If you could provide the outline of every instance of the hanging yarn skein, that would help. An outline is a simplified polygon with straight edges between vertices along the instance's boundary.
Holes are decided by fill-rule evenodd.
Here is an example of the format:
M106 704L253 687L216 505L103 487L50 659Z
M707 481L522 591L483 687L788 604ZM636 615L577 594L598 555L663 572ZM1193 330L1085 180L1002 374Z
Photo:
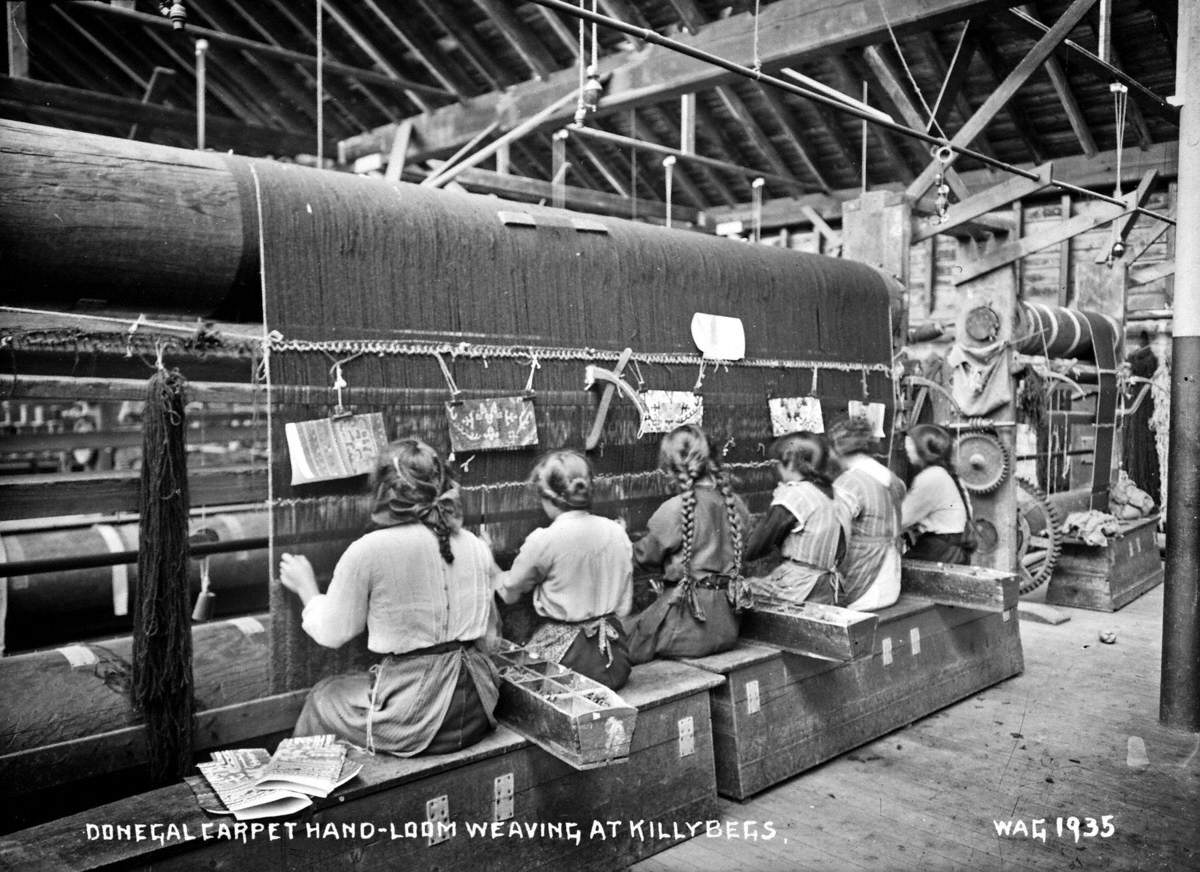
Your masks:
M138 561L138 589L133 612L133 702L146 721L149 769L154 783L166 783L183 777L192 763L193 677L188 574L188 496L185 441L185 380L177 370L168 371L161 364L149 381L143 424L143 455L140 488L141 528Z

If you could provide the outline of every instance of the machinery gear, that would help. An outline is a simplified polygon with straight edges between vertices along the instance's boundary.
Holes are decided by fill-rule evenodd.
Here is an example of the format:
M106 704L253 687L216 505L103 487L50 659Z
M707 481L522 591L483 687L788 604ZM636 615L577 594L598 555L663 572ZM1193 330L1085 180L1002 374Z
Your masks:
M1018 478L1017 507L1017 563L1020 580L1019 594L1025 595L1034 591L1049 579L1057 562L1062 547L1061 518L1058 511L1050 502L1044 492L1034 484Z
M1010 467L1010 453L1003 443L994 433L985 431L968 431L959 435L955 442L956 463L955 470L963 487L975 494L985 494L995 491L1007 478Z

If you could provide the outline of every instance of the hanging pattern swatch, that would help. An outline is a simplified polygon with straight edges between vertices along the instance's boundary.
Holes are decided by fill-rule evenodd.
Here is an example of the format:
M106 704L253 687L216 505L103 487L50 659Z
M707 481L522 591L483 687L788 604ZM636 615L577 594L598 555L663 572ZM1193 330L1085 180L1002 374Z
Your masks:
M784 397L770 398L768 402L774 437L800 431L807 431L817 433L824 433L823 415L820 401L817 397L808 396L804 397Z
M451 449L455 452L498 450L513 449L537 445L538 437L533 399L525 396L507 396L483 399L461 400L446 403Z
M348 478L370 472L387 442L382 414L376 413L343 416L285 423L285 431L292 473L291 485L299 485Z
M682 425L689 424L701 425L703 420L703 400L701 396L687 391L647 390L640 393L644 409L638 435L640 436L651 433L667 433Z

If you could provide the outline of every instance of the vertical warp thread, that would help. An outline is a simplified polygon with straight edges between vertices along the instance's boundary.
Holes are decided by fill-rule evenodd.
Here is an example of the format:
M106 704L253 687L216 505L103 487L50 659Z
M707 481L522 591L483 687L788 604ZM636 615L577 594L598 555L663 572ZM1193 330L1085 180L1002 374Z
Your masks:
M154 783L165 783L182 777L191 766L193 698L192 649L188 579L188 496L185 441L185 381L178 371L159 368L149 381L143 427L143 461L140 484L141 532L138 559L138 589L134 604L133 627L133 702L146 720L149 769Z

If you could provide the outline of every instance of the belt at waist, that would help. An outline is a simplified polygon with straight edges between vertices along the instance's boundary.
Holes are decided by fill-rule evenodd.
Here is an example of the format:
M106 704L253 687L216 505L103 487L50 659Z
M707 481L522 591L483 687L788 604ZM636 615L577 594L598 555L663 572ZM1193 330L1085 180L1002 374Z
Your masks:
M476 640L454 640L402 653L392 653L384 656L400 659L422 656L437 655L453 652L462 649L474 647Z
M706 576L692 579L692 583L695 587L714 590L724 590L728 588L732 580L732 576L717 574L714 574ZM664 586L673 587L679 584L679 581L666 581Z

